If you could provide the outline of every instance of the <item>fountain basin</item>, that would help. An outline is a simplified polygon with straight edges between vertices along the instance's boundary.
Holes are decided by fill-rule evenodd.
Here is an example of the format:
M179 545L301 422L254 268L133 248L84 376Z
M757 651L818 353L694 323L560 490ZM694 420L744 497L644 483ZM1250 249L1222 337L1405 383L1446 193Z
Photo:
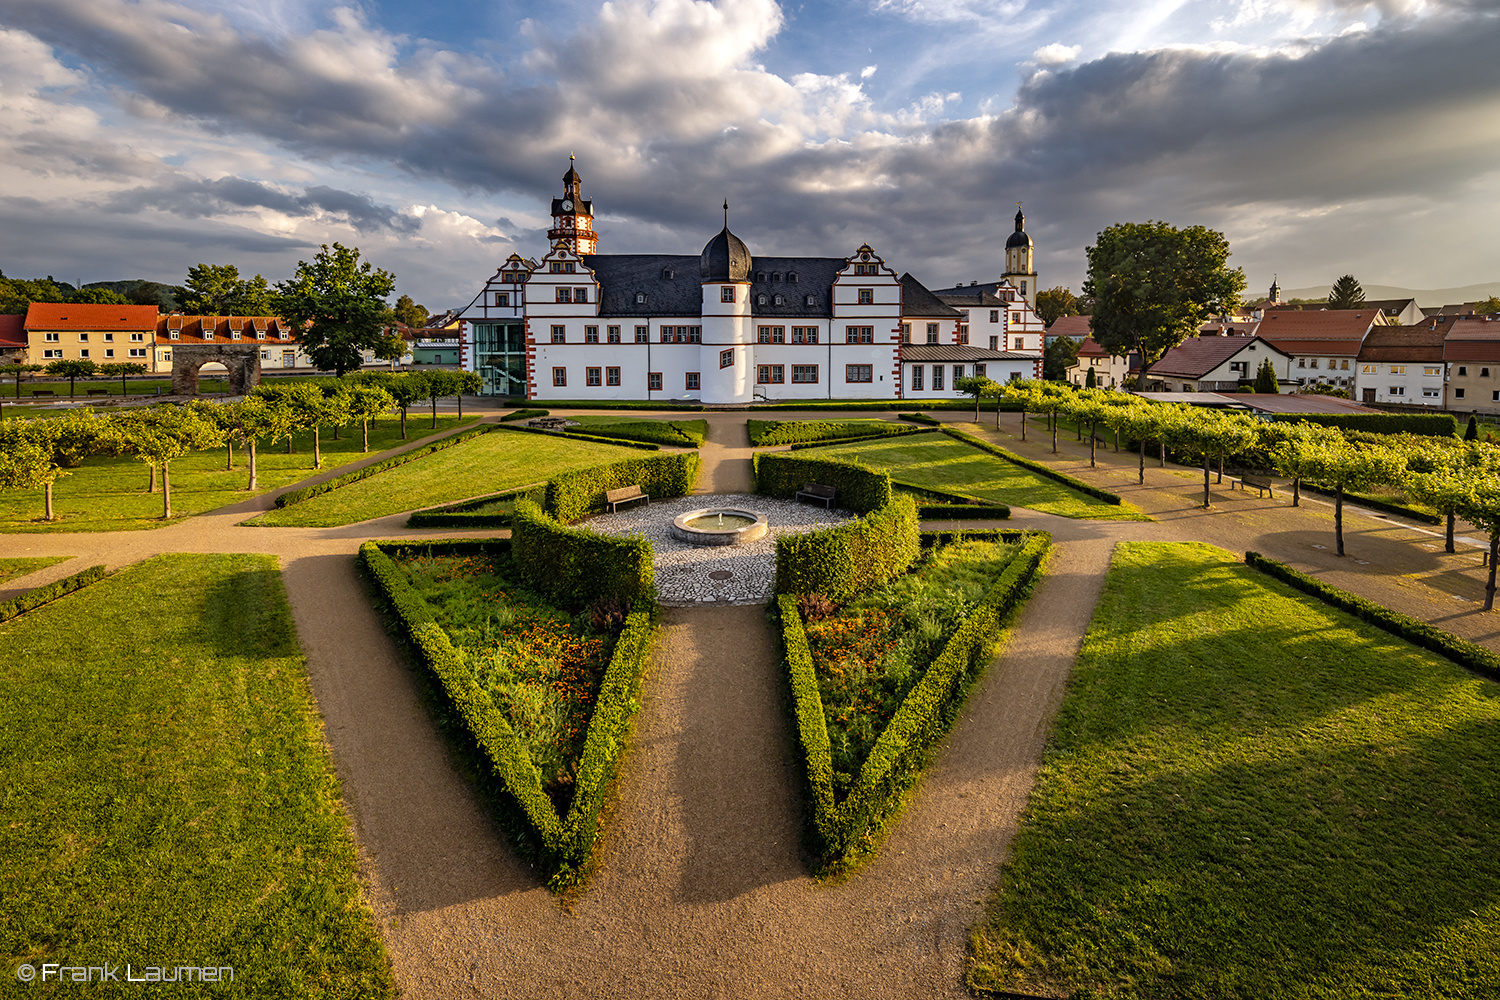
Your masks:
M746 544L764 537L768 529L768 522L763 514L738 508L716 507L688 511L674 518L672 524L672 536L694 545L715 546Z

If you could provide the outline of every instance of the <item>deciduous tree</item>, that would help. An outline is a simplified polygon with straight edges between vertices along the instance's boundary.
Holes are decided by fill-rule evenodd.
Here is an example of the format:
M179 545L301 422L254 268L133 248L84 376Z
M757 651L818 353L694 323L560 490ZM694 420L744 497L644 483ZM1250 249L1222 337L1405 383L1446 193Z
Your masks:
M426 307L415 303L410 295L403 294L398 299L392 310L395 320L409 327L416 328L424 326L428 321L430 314Z
M54 458L50 429L46 420L24 421L11 419L0 421L0 490L42 490L44 494L44 518L48 521L55 520L53 497L53 485L58 478L68 474L56 465Z
M277 284L273 301L277 315L300 332L301 347L320 369L332 370L339 375L361 368L363 350L379 347L391 318L386 299L394 287L394 275L360 259L359 250L334 243L331 248L324 244L313 262L299 262L294 278Z
M251 280L241 279L237 266L200 263L189 268L187 278L178 295L182 309L188 313L214 316L223 315L257 316L270 314L271 308L271 293L265 278L258 274Z
M1388 448L1377 445L1357 445L1348 441L1341 435L1321 435L1282 442L1273 453L1273 459L1283 475L1295 474L1298 478L1334 489L1335 495L1336 555L1345 556L1342 515L1344 492L1365 489L1382 482L1395 481L1403 474L1405 464L1401 457Z
M392 395L400 410L401 436L403 440L407 440L406 424L409 407L418 401L427 398L429 390L428 383L428 372L406 372L395 376L386 388Z
M375 384L355 384L347 387L347 410L352 419L359 420L362 426L362 451L367 453L369 449L369 425L371 420L388 411L397 404L394 398L385 388Z
M75 385L77 377L87 378L96 374L98 370L96 365L93 361L84 359L60 360L51 362L44 367L47 374L60 378L67 378L70 383L70 398L75 397Z
M105 363L97 366L97 373L113 377L117 375L121 378L122 396L128 395L128 388L127 375L142 374L147 370L144 365L137 363Z
M1070 337L1058 336L1045 346L1043 357L1043 378L1050 381L1064 381L1067 376L1067 369L1076 363L1079 344Z
M148 407L130 412L127 420L118 421L115 425L121 436L122 450L129 451L148 464L161 468L164 521L172 518L170 485L170 462L190 452L217 446L222 440L223 432L215 422L186 407L166 405Z
M979 410L981 397L992 395L991 387L998 385L986 376L969 376L954 380L953 386L956 391L972 397L975 403L975 422L979 422Z
M1040 319L1049 326L1060 317L1079 315L1079 300L1067 287L1058 286L1036 293L1035 310Z

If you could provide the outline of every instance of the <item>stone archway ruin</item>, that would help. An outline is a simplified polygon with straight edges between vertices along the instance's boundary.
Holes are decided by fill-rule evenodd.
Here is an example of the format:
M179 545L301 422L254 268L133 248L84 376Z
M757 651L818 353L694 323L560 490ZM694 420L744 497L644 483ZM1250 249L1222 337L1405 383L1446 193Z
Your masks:
M230 395L244 395L258 385L261 376L260 353L261 344L257 343L231 344L172 344L172 395L199 395L199 371L207 363L216 362L224 365L227 370Z

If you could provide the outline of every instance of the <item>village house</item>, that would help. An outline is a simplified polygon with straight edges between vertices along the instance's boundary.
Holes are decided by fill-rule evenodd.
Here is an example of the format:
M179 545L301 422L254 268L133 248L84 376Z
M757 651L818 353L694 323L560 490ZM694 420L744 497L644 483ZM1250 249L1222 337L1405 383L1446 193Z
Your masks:
M1088 384L1088 371L1094 371L1096 388L1121 389L1133 370L1139 366L1139 356L1134 353L1128 355L1113 355L1091 338L1085 338L1078 348L1076 362L1066 369L1066 378L1073 385L1083 387Z
M1271 361L1279 385L1290 387L1297 383L1292 373L1293 357L1260 337L1237 334L1221 334L1190 338L1169 350L1149 368L1144 378L1147 387L1165 391L1196 392L1235 392L1254 381L1263 362L1267 359Z
M1326 384L1354 392L1360 348L1367 333L1378 325L1385 325L1384 314L1372 309L1346 310L1299 310L1278 309L1266 311L1256 330L1258 336L1295 360L1289 372L1298 385Z
M1444 340L1443 356L1447 369L1447 388L1446 403L1448 409L1486 415L1500 414L1500 321L1468 314L1456 317Z
M1413 325L1376 327L1365 336L1357 359L1358 367L1354 397L1365 404L1380 403L1421 405L1442 408L1445 404L1444 340L1454 321L1450 319L1440 322L1435 319Z

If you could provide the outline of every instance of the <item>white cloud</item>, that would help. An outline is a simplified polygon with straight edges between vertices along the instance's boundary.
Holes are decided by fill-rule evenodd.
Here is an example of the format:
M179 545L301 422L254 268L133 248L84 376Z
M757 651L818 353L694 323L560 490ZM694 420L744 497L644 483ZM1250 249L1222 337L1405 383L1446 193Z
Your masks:
M1055 42L1039 48L1033 54L1033 59L1040 66L1055 66L1075 61L1083 49L1078 45L1068 46Z

